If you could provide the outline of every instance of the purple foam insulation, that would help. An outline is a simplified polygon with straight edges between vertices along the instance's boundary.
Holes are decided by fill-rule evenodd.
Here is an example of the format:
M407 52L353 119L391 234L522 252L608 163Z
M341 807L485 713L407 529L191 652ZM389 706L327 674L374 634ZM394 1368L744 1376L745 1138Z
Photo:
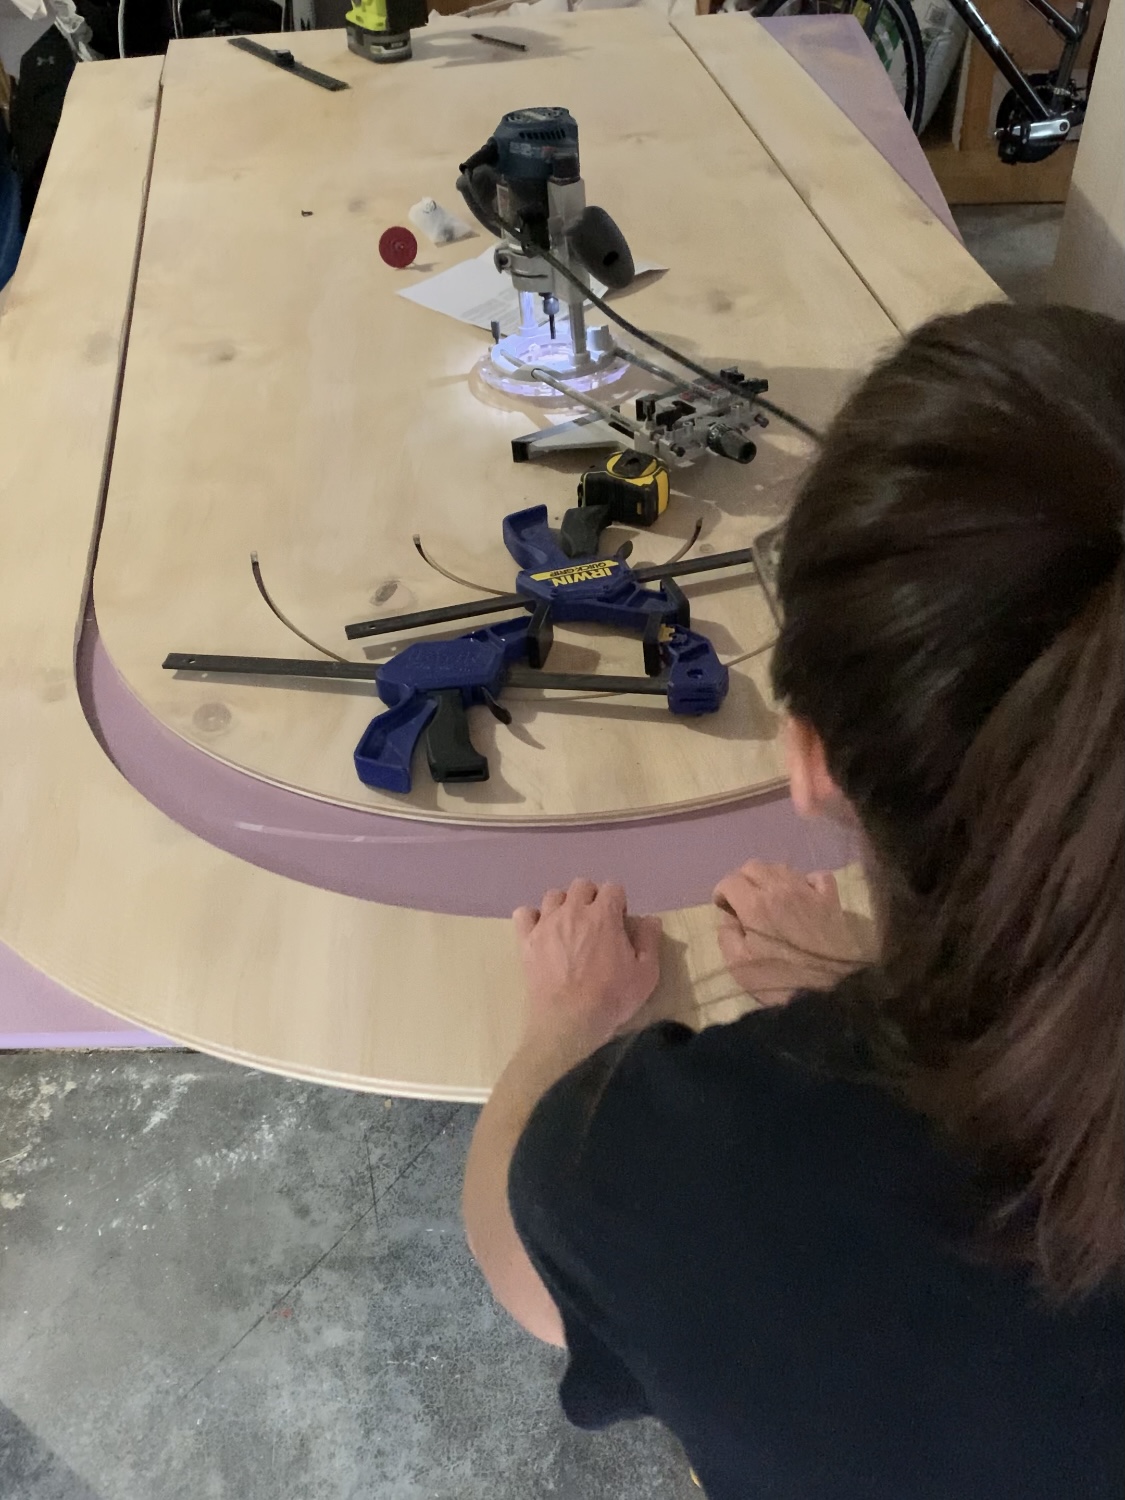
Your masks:
M876 53L853 14L837 15L774 17L759 23L804 69L957 238L961 237L938 183L919 142L905 116L893 86Z
M0 1049L30 1049L59 1047L168 1046L164 1039L130 1023L122 1021L75 995L27 962L7 946L0 944Z
M855 856L845 835L829 826L802 823L787 796L778 794L722 808L643 821L547 828L473 827L407 818L332 804L260 780L202 752L159 723L124 685L90 619L83 659L89 670L84 693L96 733L122 774L149 801L195 835L254 864L304 882L363 899L450 914L507 917L516 906L538 900L544 890L583 875L625 884L635 911L665 910L707 901L718 878L751 856L807 869L839 866Z
M33 966L10 948L0 942L0 1050L62 1048L160 1047L174 1045L161 1037L109 1013L83 999ZM79 697L87 708L86 684L93 644L90 630L84 630L79 643L78 674Z
M91 608L78 650L78 691L92 731L110 760L142 795L184 828L238 857L286 876L364 899L449 913L506 917L512 909L581 874L625 884L634 910L663 910L707 901L717 878L751 856L807 869L838 867L857 856L849 838L828 826L802 823L781 793L718 810L631 823L550 829L473 828L407 819L329 804L265 783L198 750L155 720L124 684L102 644ZM0 944L0 1048L148 1046L168 1045L161 1038L90 1005Z

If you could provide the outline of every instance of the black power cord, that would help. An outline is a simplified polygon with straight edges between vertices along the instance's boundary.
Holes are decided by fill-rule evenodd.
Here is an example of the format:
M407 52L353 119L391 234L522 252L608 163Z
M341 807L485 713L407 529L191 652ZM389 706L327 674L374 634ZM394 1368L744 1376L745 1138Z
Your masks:
M461 165L457 186L476 217L493 233L507 232L519 243L523 255L542 258L569 282L583 292L585 298L627 333L701 378L745 399L748 393L738 384L694 361L632 323L594 292L591 287L547 249L527 242L519 229L500 218L494 207L483 203L473 180L473 167L483 161L483 152ZM751 399L765 411L818 444L824 436L818 430L761 395L756 395Z
M585 298L625 331L673 361L709 382L745 398L747 393L738 383L727 379L672 348L628 320L597 294L576 274L549 251L536 247L523 246L524 253L542 258L572 284L583 291ZM754 395L753 402L815 442L822 442L822 434L804 421L759 395ZM519 240L518 230L505 226Z

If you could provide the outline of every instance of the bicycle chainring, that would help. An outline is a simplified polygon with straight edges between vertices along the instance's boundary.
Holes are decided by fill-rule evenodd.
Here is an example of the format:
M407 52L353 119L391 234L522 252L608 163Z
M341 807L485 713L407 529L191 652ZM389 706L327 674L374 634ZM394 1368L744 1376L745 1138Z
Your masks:
M1015 90L1009 90L1000 103L996 119L996 135L1000 159L1007 164L1040 162L1052 154L1065 142L1029 143L1020 139L1020 127L1029 120L1029 110ZM1058 111L1061 101L1053 92L1056 74L1052 71L1031 73L1027 79L1049 110ZM1078 102L1076 92L1071 87L1065 99L1066 108L1071 108Z

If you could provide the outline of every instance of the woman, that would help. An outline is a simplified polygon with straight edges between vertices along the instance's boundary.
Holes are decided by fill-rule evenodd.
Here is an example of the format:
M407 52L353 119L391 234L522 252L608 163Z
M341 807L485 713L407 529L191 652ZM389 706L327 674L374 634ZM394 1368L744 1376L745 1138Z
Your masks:
M585 1427L652 1413L679 1436L710 1500L1120 1500L1125 1490L1125 737L1125 328L1076 310L989 306L924 327L862 385L835 422L791 514L779 582L784 621L772 672L789 717L791 789L799 811L853 820L862 832L878 914L879 958L864 965L833 948L841 929L831 883L752 865L719 884L724 956L750 990L787 934L800 962L839 958L840 982L698 1034L669 1023L625 1035L658 978L659 924L626 916L623 892L581 881L516 914L531 998L527 1037L482 1115L465 1178L469 1240L498 1298L535 1334L568 1350L561 1395L568 1417Z

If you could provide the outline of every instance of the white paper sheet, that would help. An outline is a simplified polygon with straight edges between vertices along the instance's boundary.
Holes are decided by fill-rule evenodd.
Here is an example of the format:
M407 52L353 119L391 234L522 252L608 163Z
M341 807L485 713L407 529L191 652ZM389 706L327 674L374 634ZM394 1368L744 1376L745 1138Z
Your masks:
M488 331L493 321L499 322L502 336L516 332L520 321L518 295L507 275L496 270L493 259L493 249L489 248L481 254L400 291L398 295L419 305ZM667 268L644 260L635 262L638 275ZM596 281L592 287L600 297L606 289ZM540 315L537 305L538 322L546 323L546 317Z

